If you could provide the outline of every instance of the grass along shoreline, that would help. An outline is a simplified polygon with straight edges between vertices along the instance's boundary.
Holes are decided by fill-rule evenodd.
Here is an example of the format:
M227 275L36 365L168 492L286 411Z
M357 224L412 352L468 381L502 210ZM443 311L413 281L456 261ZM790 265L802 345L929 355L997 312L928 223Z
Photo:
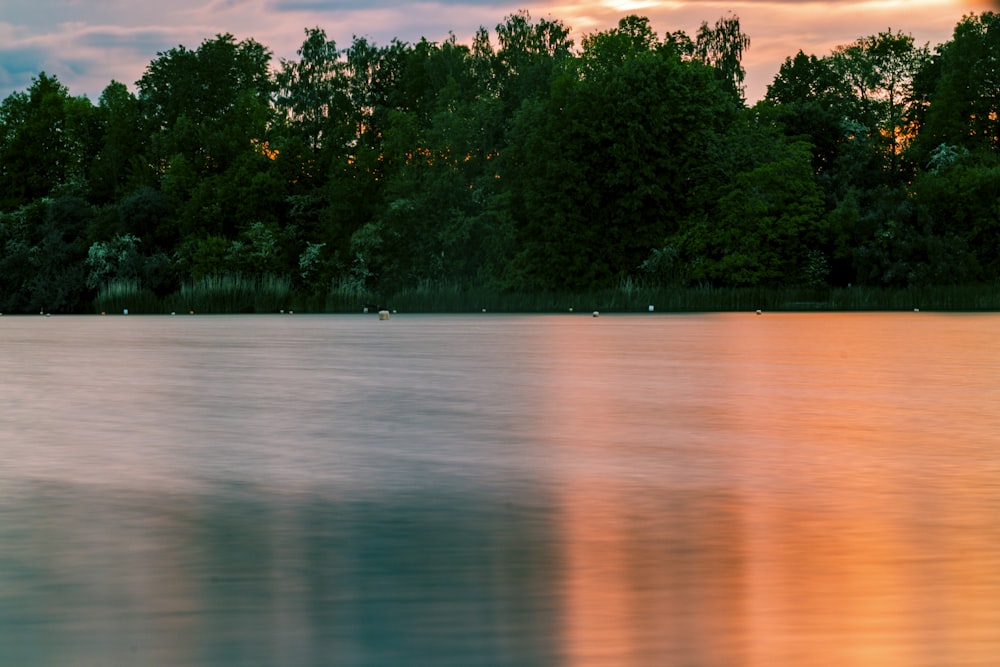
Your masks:
M483 312L505 313L616 312L647 312L651 304L657 312L733 312L758 310L791 312L884 311L921 310L944 311L1000 311L1000 285L982 285L894 289L861 287L839 288L675 288L623 286L618 288L576 293L541 292L535 293L510 292L446 285L424 285L387 295L336 286L323 295L304 295L295 293L289 280L275 277L247 278L236 276L216 276L185 284L178 292L161 298L135 281L115 281L102 288L93 302L94 313L168 314L172 312L216 314L299 312L320 313L355 313L382 308L412 313L458 313Z

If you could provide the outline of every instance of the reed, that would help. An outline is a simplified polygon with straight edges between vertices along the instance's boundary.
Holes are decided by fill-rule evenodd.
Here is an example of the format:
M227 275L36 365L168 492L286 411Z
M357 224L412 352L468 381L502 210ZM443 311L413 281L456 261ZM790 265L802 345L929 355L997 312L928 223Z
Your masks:
M463 313L484 311L502 313L615 312L647 312L651 304L657 312L799 311L893 311L914 309L940 311L1000 311L1000 284L914 288L881 288L863 287L827 288L805 287L769 288L733 287L653 287L626 280L615 288L578 292L510 292L479 286L465 286L455 283L425 282L388 296L351 283L334 283L325 294L302 294L293 292L290 279L272 276L219 275L184 284L180 291L161 300L136 280L113 280L101 288L93 302L95 312L121 313L194 312L203 313L267 313L293 309L303 312L354 313L382 308L414 313Z
M269 313L278 312L289 308L293 297L290 279L274 276L248 277L240 275L226 274L207 277L182 285L180 291L168 297L166 301L171 311L224 314L247 313Z
M415 287L396 292L387 302L391 308L407 312L428 312L451 313L472 312L497 309L502 302L503 295L481 287L467 287L452 283L436 283L424 282Z
M794 312L807 311L893 311L913 309L947 311L1000 311L1000 286L990 285L891 289L862 287L838 288L798 287L772 288L748 287L705 287L671 288L643 286L630 282L624 282L616 288L583 292L503 292L480 288L464 288L456 285L426 284L398 292L387 300L393 308L406 312L454 313L479 311L521 313L588 312L594 310L605 312L647 312L651 304L656 312L731 312L760 310Z
M139 281L134 279L116 279L109 282L100 288L93 302L94 312L105 313L122 313L126 311L135 314L148 314L162 312L162 307L159 300L152 290L143 287Z
M366 307L372 309L381 306L384 300L375 292L353 283L334 281L325 296L320 310L327 313L355 313L362 312ZM311 303L316 303L316 299L312 299Z

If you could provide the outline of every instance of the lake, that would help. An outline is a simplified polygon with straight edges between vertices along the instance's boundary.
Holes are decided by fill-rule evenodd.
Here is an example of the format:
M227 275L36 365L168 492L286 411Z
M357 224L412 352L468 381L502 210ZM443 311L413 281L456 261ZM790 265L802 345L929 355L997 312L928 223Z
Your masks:
M916 313L738 314L703 315L393 316L385 322L372 315L0 317L0 664L26 666L143 665L632 666L737 667L877 665L883 667L994 665L1000 652L1000 315Z

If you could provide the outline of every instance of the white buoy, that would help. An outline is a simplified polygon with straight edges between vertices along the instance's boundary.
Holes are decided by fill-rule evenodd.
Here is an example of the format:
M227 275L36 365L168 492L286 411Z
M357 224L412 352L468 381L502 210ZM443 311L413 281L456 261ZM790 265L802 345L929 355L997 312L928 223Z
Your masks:
M599 317L600 317L600 315L599 311L594 310L592 316L596 318Z
M129 310L126 308L127 309L123 309L123 315L127 315L126 316L129 314Z
M654 305L649 305L648 308L648 312L654 312Z
M390 316L390 314L388 310L381 310L378 312L378 316L379 320L388 320Z
M914 312L919 312L919 308L914 308Z
M759 309L757 309L756 312L757 315L761 315L762 313L763 312Z

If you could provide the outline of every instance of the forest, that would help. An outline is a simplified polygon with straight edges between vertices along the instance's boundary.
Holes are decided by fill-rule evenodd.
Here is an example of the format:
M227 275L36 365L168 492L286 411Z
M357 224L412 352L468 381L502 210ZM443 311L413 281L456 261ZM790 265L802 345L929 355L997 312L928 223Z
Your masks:
M572 295L654 290L658 293L794 293L802 303L831 303L830 295L852 290L915 292L955 288L995 294L1000 269L1000 13L969 14L956 25L951 40L932 48L892 29L855 40L826 54L789 54L760 102L746 103L741 59L752 43L732 14L696 31L656 34L645 17L630 16L575 43L568 25L519 11L465 45L457 41L375 44L359 36L342 48L319 27L306 29L296 60L276 60L265 45L226 34L157 54L133 88L111 80L95 103L43 72L0 103L0 313L208 310L236 312L360 310L364 305L404 303L406 294L456 295L451 305L552 309Z

